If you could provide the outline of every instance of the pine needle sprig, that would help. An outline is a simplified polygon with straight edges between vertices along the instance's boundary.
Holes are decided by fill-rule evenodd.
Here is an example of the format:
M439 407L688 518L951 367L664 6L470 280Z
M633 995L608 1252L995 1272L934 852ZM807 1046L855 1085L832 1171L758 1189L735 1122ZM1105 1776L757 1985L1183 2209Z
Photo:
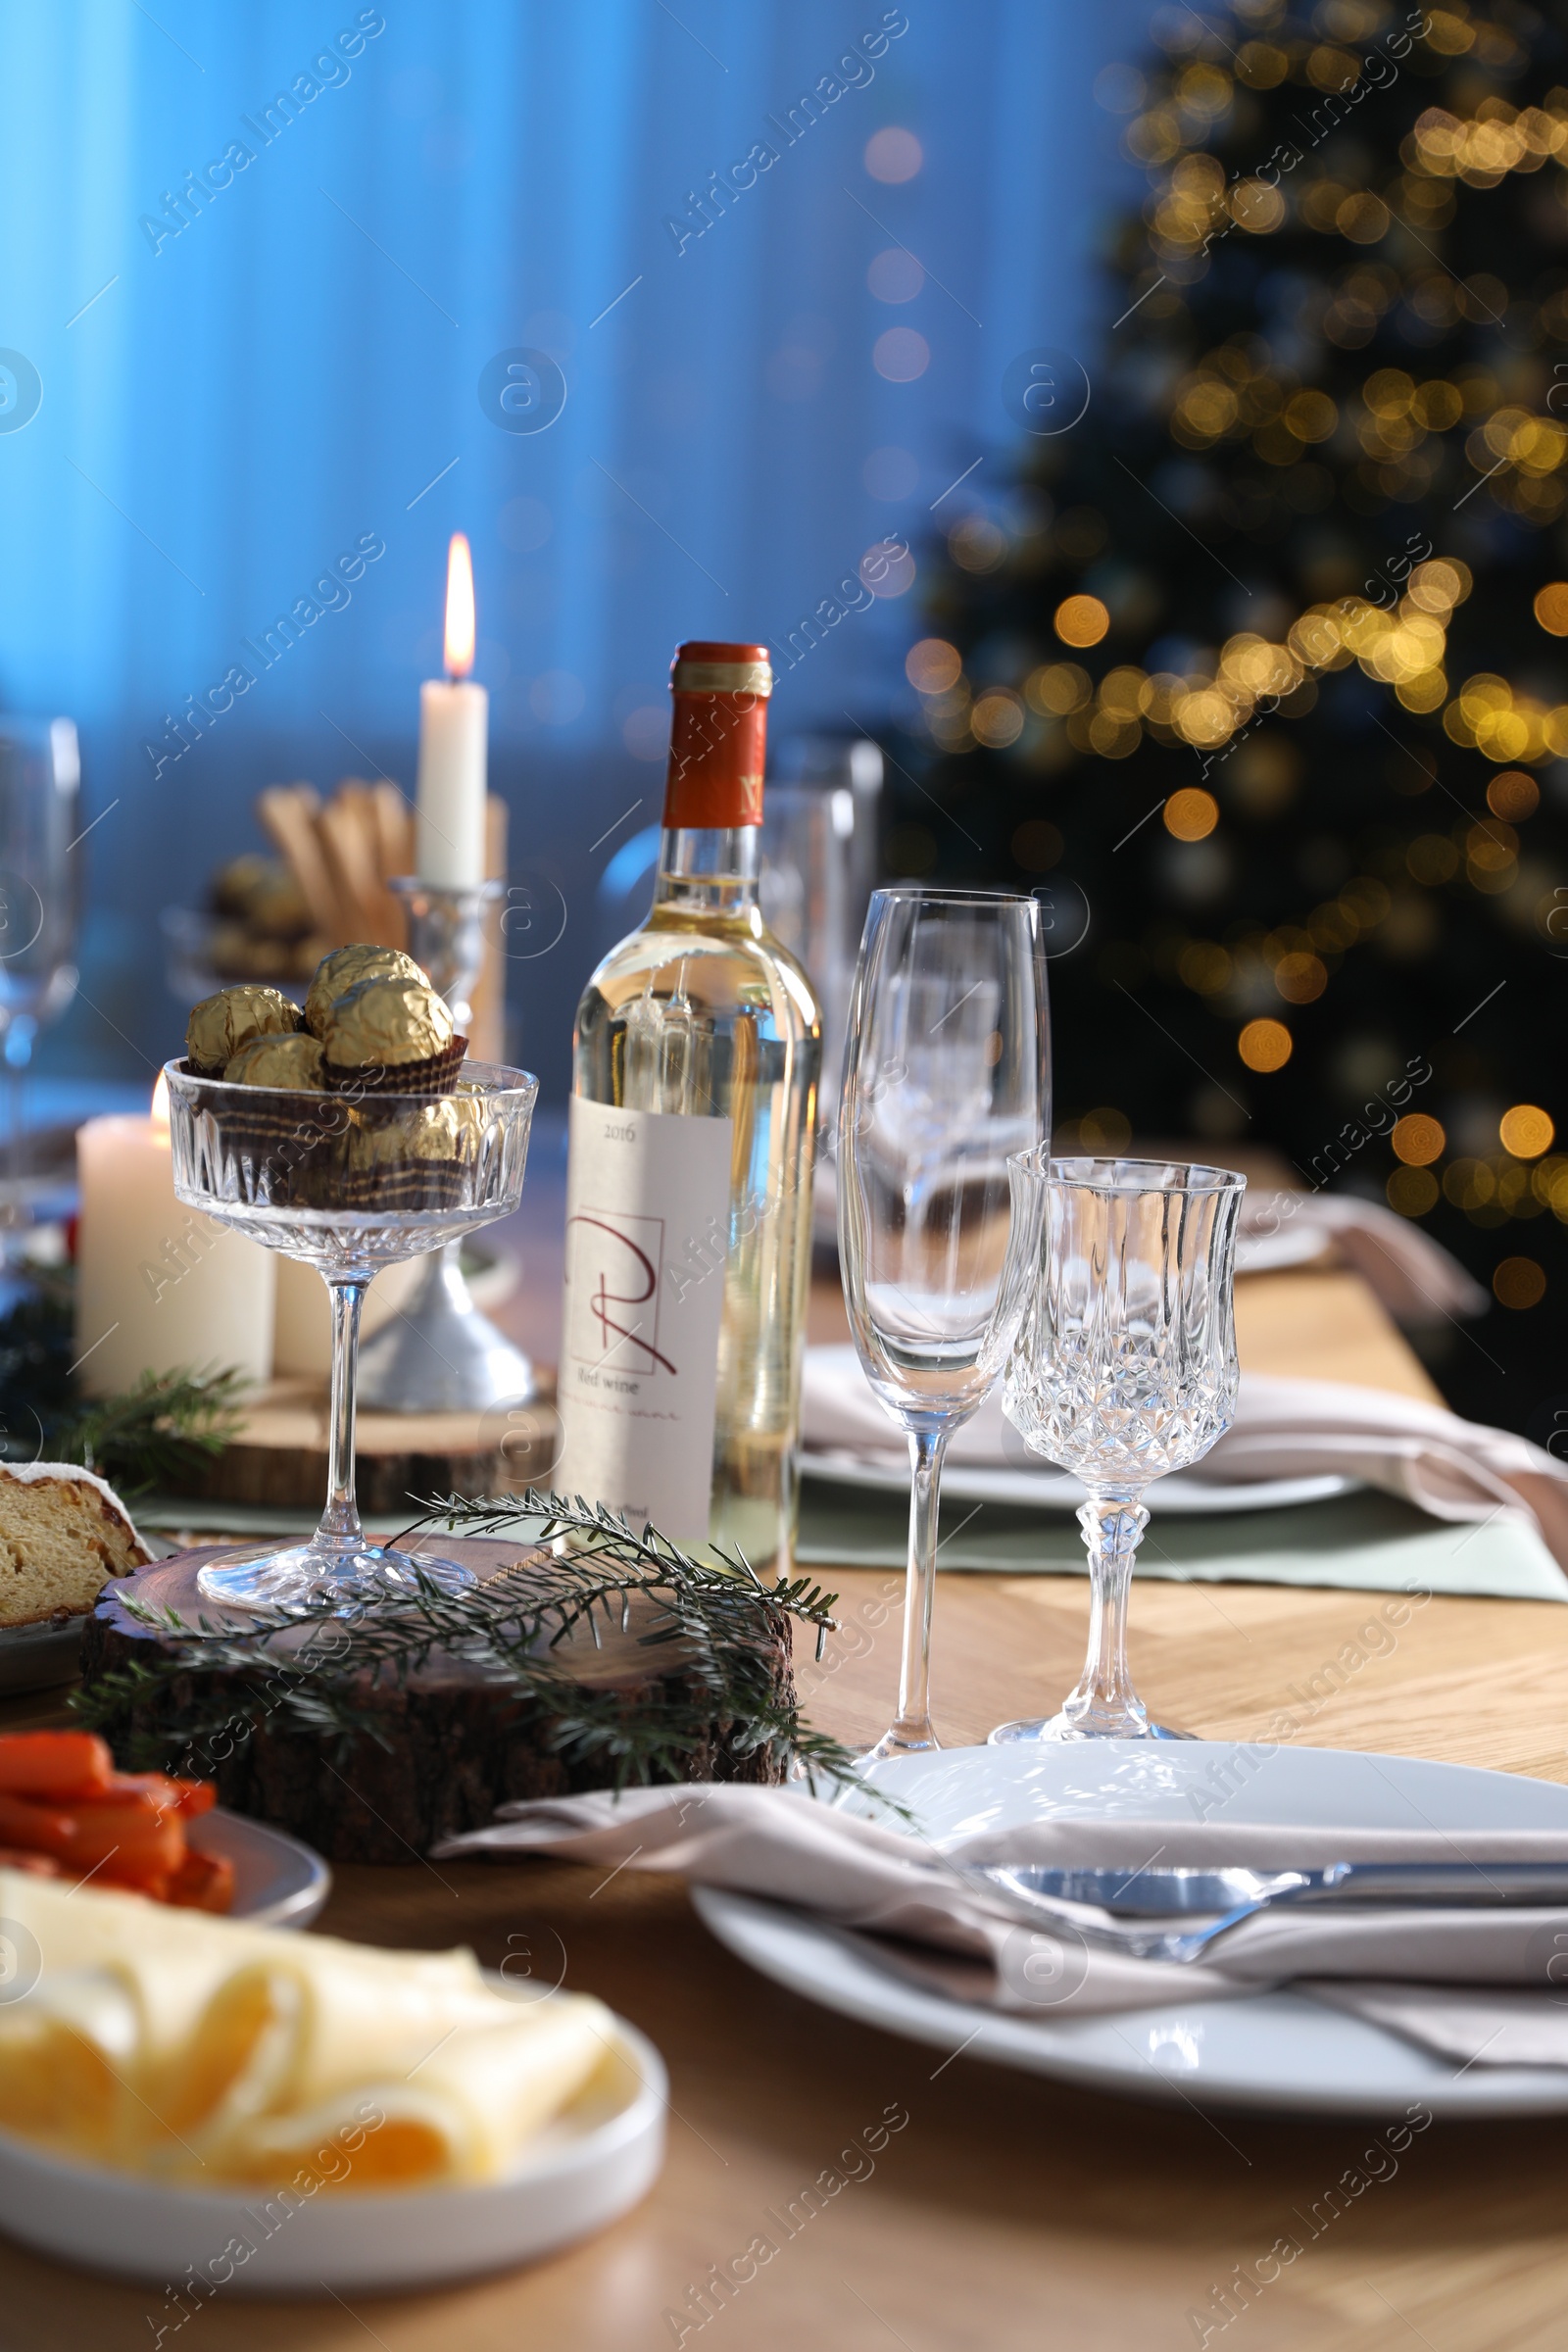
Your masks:
M153 1489L182 1490L225 1450L238 1425L242 1376L234 1370L223 1370L208 1375L143 1372L133 1387L99 1403L82 1406L63 1420L53 1437L62 1458L101 1472L131 1495Z
M847 1787L853 1779L854 1751L808 1725L778 1666L793 1625L814 1630L818 1653L835 1622L832 1594L805 1575L766 1583L738 1552L702 1562L650 1526L639 1533L602 1507L532 1492L496 1498L442 1497L425 1502L415 1527L440 1524L472 1535L527 1530L531 1552L484 1583L452 1592L421 1573L409 1591L347 1606L330 1595L261 1612L241 1630L126 1600L122 1606L163 1639L157 1655L109 1670L71 1701L79 1719L107 1734L132 1764L200 1760L208 1747L267 1722L348 1748L359 1739L393 1744L366 1690L401 1685L437 1656L457 1657L519 1701L546 1727L546 1743L568 1762L596 1770L612 1788L685 1781L716 1734L734 1761L763 1757L771 1774ZM587 1689L565 1670L560 1651L570 1640L629 1634L635 1606L640 1649L678 1649L679 1681L657 1674L633 1693ZM547 1551L562 1537L572 1548Z

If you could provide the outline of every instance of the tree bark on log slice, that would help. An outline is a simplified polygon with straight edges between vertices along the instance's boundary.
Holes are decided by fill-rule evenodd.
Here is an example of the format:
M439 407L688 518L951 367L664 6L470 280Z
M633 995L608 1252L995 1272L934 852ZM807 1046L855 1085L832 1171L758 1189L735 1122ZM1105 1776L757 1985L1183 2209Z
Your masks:
M356 1422L356 1481L361 1511L383 1516L411 1510L410 1497L451 1494L478 1497L549 1485L558 1449L558 1421L553 1404L545 1396L526 1405L501 1405L485 1413L394 1414L361 1411ZM328 1401L325 1390L307 1380L277 1381L248 1407L227 1448L186 1492L200 1498L285 1510L319 1511L325 1496L327 1480Z
M501 1803L607 1786L612 1778L601 1762L564 1759L549 1743L554 1721L464 1660L442 1654L399 1684L361 1675L353 1686L353 1703L372 1715L386 1744L366 1734L343 1747L335 1730L313 1735L272 1715L250 1728L247 1721L193 1747L165 1731L165 1719L236 1685L232 1675L182 1673L160 1705L139 1707L114 1742L123 1758L126 1734L168 1736L166 1767L216 1781L222 1805L292 1832L334 1862L417 1863L441 1838L488 1824ZM187 1625L226 1615L201 1596L195 1579L220 1546L174 1554L108 1587L82 1632L82 1679L88 1689L105 1674L178 1643L132 1617L122 1603L127 1593L153 1609L172 1609ZM638 1645L651 1605L634 1604L628 1631L602 1629L602 1648L585 1636L561 1644L553 1655L585 1694L618 1693L628 1708L660 1697L689 1703L701 1692L676 1644ZM689 1750L689 1779L771 1782L781 1777L764 1754L737 1754L734 1726L712 1719ZM463 1559L482 1580L530 1555L528 1547L486 1540L436 1538L425 1546L434 1555ZM794 1701L788 1623L782 1642L765 1654L773 1690Z

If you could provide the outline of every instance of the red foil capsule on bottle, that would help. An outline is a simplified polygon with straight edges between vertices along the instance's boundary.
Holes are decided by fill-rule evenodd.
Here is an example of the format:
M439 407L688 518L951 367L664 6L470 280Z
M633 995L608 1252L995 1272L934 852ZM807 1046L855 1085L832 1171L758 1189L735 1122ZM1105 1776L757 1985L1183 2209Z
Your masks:
M670 672L673 714L663 820L666 829L724 828L761 824L767 703L773 681L766 646L694 640L679 647Z

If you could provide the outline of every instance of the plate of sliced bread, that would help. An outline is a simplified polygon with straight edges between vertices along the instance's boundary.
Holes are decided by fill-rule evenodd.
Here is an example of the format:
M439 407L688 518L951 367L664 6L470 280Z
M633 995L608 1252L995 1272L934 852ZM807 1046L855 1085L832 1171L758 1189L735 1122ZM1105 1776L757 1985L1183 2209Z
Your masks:
M79 1465L40 1461L27 1464L0 1463L0 1696L74 1679L81 1628L106 1582L145 1564L155 1556L136 1529L123 1504L102 1478Z

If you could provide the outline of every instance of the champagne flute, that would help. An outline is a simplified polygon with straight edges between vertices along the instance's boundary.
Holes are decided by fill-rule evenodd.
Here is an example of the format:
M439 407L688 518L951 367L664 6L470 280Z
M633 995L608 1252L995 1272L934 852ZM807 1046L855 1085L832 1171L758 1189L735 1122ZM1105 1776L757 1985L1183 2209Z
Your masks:
M1028 1155L1027 1178L1040 1197L1039 1254L1031 1301L1007 1368L1004 1410L1032 1449L1079 1476L1090 1493L1078 1515L1090 1556L1091 1613L1087 1660L1079 1682L1054 1717L1001 1725L989 1735L992 1742L1097 1738L1158 1739L1191 1737L1152 1722L1133 1686L1125 1649L1128 1592L1137 1547L1151 1515L1142 1497L1151 1481L1200 1459L1234 1418L1239 1377L1233 1314L1234 1254L1245 1177L1209 1166L1111 1158L1052 1158L1044 1147Z
M929 1662L942 1460L951 1432L973 1413L1001 1372L1026 1304L1038 1250L1039 1195L1021 1158L1049 1127L1050 1099L1046 963L1038 904L1029 897L900 886L874 893L863 935L850 1014L837 1154L840 1248L850 1323L861 1363L881 1404L908 1433L913 1478L898 1717L868 1754L874 1759L936 1748L929 1707Z

